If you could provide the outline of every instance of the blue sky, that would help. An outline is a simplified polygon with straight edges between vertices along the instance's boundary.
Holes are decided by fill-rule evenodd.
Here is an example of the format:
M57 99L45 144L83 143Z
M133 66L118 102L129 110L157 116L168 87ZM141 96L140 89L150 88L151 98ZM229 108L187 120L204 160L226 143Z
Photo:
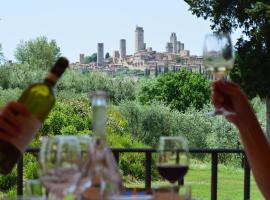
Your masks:
M81 0L48 0L44 1L38 0L10 0L1 2L0 13L0 43L2 43L4 55L9 59L14 59L13 55L17 44L22 40L27 40L35 38L39 36L46 36L50 39L55 39L60 47L62 55L66 56L72 61L78 61L79 57L79 53L91 54L96 51L97 42L103 42L105 51L111 54L113 50L119 50L119 40L123 38L127 40L127 54L133 54L134 50L134 32L136 25L143 26L145 34L145 40L147 47L151 47L155 50L163 52L165 49L165 45L169 40L171 32L176 32L178 40L185 43L185 49L189 49L192 55L201 55L204 35L211 32L210 23L193 15L188 10L188 5L182 0ZM240 32L237 32L232 35L233 41L240 36Z

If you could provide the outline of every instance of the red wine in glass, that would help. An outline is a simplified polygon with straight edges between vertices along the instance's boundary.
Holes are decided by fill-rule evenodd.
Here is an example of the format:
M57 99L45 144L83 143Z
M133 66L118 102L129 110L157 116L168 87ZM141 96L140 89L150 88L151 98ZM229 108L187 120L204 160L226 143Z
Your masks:
M176 165L158 165L157 167L158 171L161 176L172 184L173 184L179 180L181 180L186 174L189 168L188 166Z

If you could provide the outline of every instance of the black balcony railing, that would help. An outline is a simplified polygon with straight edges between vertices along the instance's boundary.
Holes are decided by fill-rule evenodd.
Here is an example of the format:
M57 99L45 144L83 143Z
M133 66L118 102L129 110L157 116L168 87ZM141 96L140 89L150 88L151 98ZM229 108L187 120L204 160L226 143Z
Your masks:
M250 168L245 154L243 150L237 149L190 149L190 154L211 154L211 200L216 200L217 198L218 173L218 160L219 154L239 154L243 156L244 174L244 200L250 199ZM145 189L151 189L151 179L152 155L156 151L152 149L142 148L134 148L130 149L120 148L112 148L116 160L119 164L120 154L127 153L140 153L145 154L145 166L144 164L145 172ZM23 195L23 159L20 159L17 165L17 195ZM29 148L25 153L38 153L40 149L36 148Z

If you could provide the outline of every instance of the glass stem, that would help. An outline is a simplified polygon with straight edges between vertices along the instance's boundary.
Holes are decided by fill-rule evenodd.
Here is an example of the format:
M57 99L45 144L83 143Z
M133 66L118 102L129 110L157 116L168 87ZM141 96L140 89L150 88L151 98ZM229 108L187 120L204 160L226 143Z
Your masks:
M175 198L175 188L177 187L177 183L173 183L172 185L171 183L171 191L170 189L171 196L170 194L171 198L169 199L174 200Z

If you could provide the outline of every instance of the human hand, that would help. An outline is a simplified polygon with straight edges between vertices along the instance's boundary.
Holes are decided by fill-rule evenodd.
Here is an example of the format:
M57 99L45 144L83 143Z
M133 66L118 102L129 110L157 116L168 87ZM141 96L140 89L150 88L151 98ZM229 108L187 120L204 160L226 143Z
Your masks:
M14 102L10 102L4 107L0 110L0 134L5 134L10 136L14 136L20 132L22 127L22 125L18 117L21 116L27 117L31 115L31 113L21 104L17 102L13 101Z
M212 85L213 89L212 96L212 101L216 109L222 107L231 112L233 112L236 114L225 116L226 118L237 126L241 125L242 124L248 123L254 120L255 115L248 101L248 99L245 93L241 90L240 86L234 83L226 81L220 80L219 81L215 81Z

